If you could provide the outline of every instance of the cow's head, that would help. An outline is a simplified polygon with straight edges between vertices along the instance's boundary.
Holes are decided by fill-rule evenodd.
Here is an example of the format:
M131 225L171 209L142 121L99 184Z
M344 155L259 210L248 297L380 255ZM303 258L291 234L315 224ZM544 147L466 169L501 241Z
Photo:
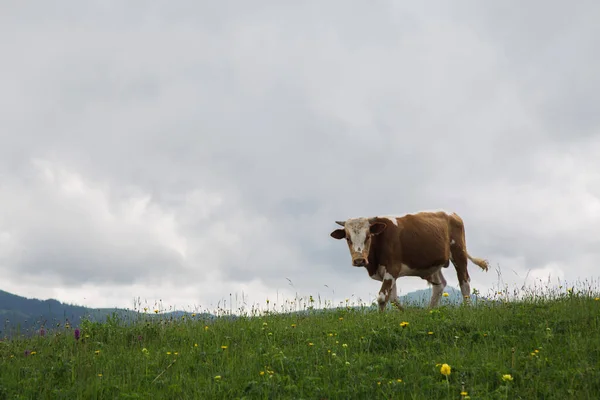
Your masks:
M382 233L387 226L381 222L375 222L375 218L360 218L353 218L346 221L335 221L338 225L342 225L343 229L337 229L331 232L330 236L336 239L346 239L350 252L352 260L352 265L358 267L368 265L368 257L373 236Z

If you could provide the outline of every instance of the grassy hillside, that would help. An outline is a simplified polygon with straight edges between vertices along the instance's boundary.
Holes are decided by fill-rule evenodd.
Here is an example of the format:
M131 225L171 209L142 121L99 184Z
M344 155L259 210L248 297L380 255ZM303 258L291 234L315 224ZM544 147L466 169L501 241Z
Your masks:
M403 313L390 308L386 313L350 307L315 313L258 315L229 319L198 320L198 316L156 320L142 314L137 322L125 324L117 319L110 319L104 323L83 322L77 340L72 328L63 328L56 334L0 341L0 398L136 398L227 399L247 398L308 399L386 398L435 399L450 398L495 399L512 398L579 399L596 398L600 392L600 300L592 295L577 294L575 290L552 299L532 298L518 303L484 302L474 307L446 306L430 311L422 308L409 308ZM451 368L447 377L440 372L445 363Z

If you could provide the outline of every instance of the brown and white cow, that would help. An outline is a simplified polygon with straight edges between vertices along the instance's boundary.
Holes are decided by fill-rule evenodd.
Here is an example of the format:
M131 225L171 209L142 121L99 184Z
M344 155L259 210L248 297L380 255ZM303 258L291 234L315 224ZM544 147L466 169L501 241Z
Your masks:
M353 218L343 221L335 221L344 228L332 231L330 236L336 239L346 239L350 252L353 266L366 268L371 278L383 282L377 300L382 312L389 301L402 310L397 294L396 279L405 276L416 276L426 280L432 285L432 294L429 307L433 308L437 305L447 283L442 273L442 268L448 268L450 261L455 267L464 301L470 303L470 279L467 268L467 260L471 260L484 271L488 271L488 261L470 256L466 248L465 231L463 222L457 213L437 212L420 212L399 217L392 217Z

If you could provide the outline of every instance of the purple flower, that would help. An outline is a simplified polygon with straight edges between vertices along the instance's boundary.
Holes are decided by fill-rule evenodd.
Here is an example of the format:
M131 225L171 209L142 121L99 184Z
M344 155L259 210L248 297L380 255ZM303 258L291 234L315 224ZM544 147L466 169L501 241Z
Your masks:
M43 327L41 330L40 328L40 336L42 336L46 335L46 331Z
M79 340L80 336L80 332L79 328L78 328L74 330L74 336L76 340Z
M31 353L30 352L29 350L25 350L24 355L27 356Z

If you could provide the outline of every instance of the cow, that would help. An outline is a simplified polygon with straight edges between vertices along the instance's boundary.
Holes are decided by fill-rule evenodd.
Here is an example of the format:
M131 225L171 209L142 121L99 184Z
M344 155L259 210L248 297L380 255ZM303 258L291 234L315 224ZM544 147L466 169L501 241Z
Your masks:
M405 276L413 276L422 278L432 285L432 293L429 305L430 309L436 307L447 283L442 273L442 268L448 268L450 261L455 268L464 302L470 304L470 279L467 268L467 260L470 260L484 271L488 271L489 265L487 260L473 257L467 253L464 224L459 214L442 211L422 211L416 213L397 216L360 217L334 222L344 228L334 230L329 235L335 239L346 239L350 251L352 267L365 267L371 278L382 283L377 299L380 311L383 311L390 300L400 310L404 310L397 296L396 279Z

